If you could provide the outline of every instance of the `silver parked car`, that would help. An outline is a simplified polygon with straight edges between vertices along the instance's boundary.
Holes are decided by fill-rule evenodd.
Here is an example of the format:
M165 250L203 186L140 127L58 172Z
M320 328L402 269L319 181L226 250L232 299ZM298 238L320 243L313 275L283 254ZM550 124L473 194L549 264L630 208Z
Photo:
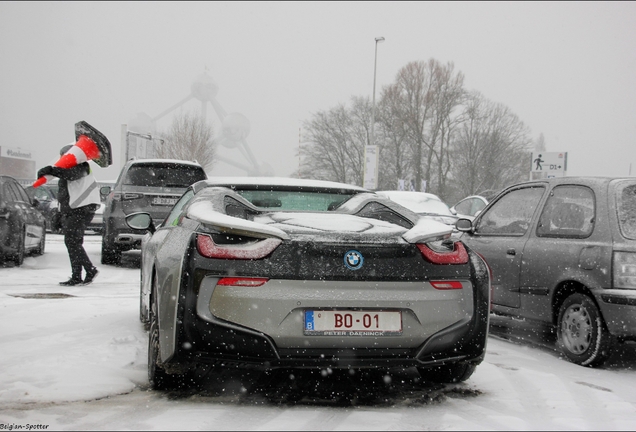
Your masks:
M453 382L466 380L484 357L488 327L490 282L486 262L460 242L449 240L453 227L421 217L394 202L358 187L332 182L279 178L234 177L197 182L187 189L155 232L149 213L130 214L126 221L136 229L150 229L142 244L140 320L149 325L149 380L154 388L175 388L203 364L213 368L220 365L257 368L263 370L282 368L368 368L417 367L426 381Z
M453 212L460 218L464 218L472 220L485 208L489 201L484 197L479 195L471 195L461 200L449 209Z
M559 347L572 362L587 366L601 365L611 354L617 342L636 340L636 178L565 177L523 183L509 187L491 202L474 220L460 219L456 227L465 233L459 238L471 248L485 257L493 273L493 312L550 323L556 326Z

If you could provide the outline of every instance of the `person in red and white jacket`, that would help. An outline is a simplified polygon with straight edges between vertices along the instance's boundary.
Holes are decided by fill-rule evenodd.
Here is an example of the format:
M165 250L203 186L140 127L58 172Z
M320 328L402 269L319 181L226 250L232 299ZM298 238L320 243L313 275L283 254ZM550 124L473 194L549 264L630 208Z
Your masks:
M38 178L46 175L50 175L59 178L58 187L58 200L62 217L62 224L65 244L67 248L71 265L72 274L69 280L59 283L64 286L85 285L90 284L98 274L98 270L92 263L83 246L84 232L88 224L92 219L100 204L100 199L98 185L92 173L88 162L83 162L69 168L64 168L53 166L45 166L37 172ZM67 145L61 149L60 155L64 155L73 145ZM82 269L85 269L86 276L82 280Z

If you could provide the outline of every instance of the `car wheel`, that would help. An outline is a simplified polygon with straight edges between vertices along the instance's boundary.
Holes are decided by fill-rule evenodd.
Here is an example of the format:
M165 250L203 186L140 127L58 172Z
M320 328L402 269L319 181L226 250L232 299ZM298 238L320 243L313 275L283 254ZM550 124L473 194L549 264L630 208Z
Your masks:
M115 248L109 248L105 241L102 241L101 256L101 263L107 265L117 265L121 263L122 252Z
M35 251L34 254L37 255L43 255L45 250L46 236L46 230L43 230L41 239L38 247Z
M173 390L184 387L186 380L184 375L180 374L168 374L158 363L160 358L159 354L160 350L159 331L157 313L157 305L153 300L150 312L150 325L149 334L148 357L148 377L151 388L157 390Z
M140 313L139 317L141 322L146 330L149 330L149 321L148 316L149 312L144 304L143 287L143 267L140 271ZM143 262L142 265L143 266Z
M60 213L56 212L52 217L51 219L52 219L50 224L51 230L52 233L57 234L61 234L63 231L62 221L62 217Z
M454 364L444 365L431 368L417 368L422 380L425 382L434 383L453 383L464 382L472 375L476 368L476 365L469 363L456 363Z
M26 229L22 228L21 233L16 250L15 254L13 256L13 260L16 266L20 266L23 264L25 255L25 230Z
M614 341L608 330L598 308L592 299L587 295L576 293L566 298L560 308L558 322L557 334L559 347L565 356L571 361L580 365L593 367L602 364L610 356Z

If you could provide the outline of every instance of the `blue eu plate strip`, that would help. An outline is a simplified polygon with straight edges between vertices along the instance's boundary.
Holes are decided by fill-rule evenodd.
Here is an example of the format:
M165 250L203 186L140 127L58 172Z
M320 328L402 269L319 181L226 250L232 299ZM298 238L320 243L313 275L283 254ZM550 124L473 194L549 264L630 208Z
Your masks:
M305 311L305 330L314 330L314 312L312 311Z

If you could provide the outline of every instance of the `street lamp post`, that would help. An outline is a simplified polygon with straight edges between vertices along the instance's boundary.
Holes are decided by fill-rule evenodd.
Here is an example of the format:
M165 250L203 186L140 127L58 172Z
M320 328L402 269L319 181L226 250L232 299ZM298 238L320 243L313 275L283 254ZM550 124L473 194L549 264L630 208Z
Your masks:
M378 177L379 153L377 148L374 144L375 104L376 73L377 67L377 47L378 43L386 39L383 37L375 37L375 44L374 74L373 85L372 113L369 143L365 148L363 180L363 187L370 189L377 189L378 185Z
M375 99L376 81L377 59L377 49L378 43L383 41L386 39L383 37L375 37L375 48L374 71L373 89L372 104L372 117L371 122L370 141L370 145L374 145L374 135L375 113Z

